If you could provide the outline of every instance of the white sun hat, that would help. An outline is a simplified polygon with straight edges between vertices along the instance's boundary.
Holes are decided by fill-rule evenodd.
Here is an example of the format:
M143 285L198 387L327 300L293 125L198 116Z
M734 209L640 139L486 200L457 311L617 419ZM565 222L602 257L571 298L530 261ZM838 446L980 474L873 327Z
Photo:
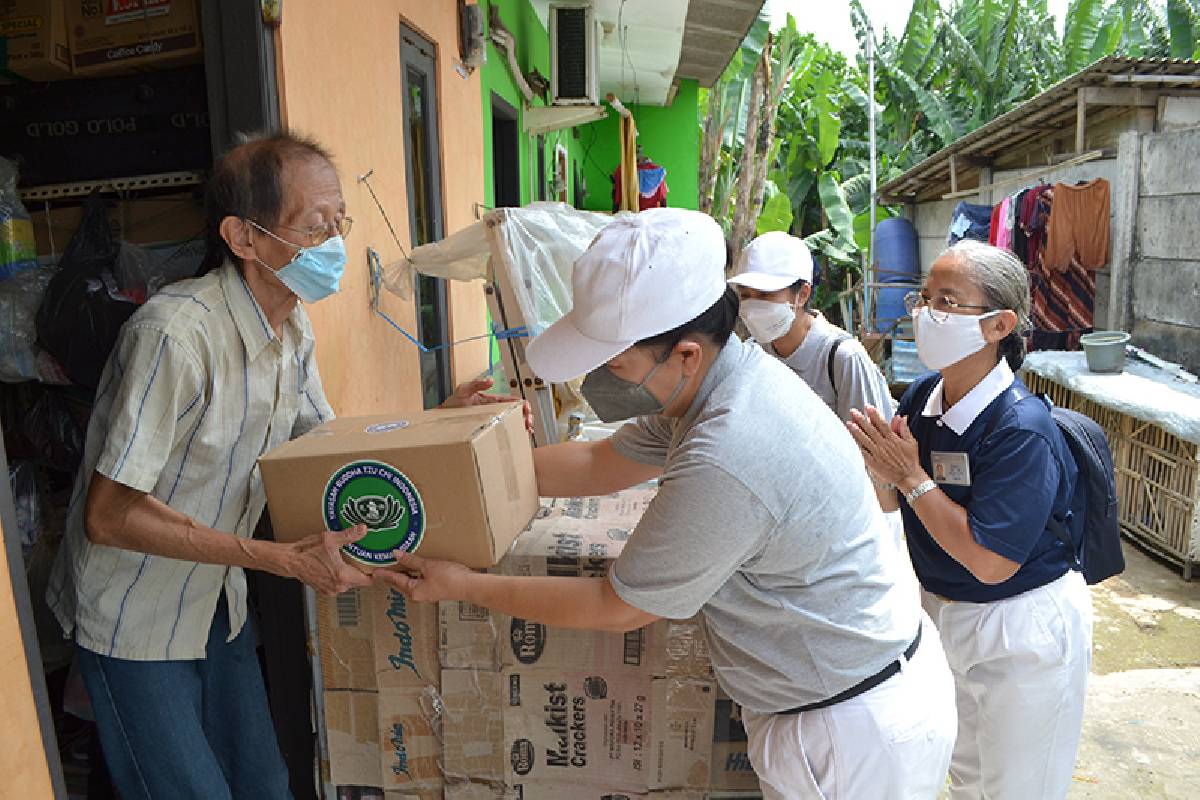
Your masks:
M644 339L664 333L694 319L717 302L726 289L724 273L726 254L724 235L718 223L705 213L680 209L658 208L618 216L602 230L575 263L572 274L573 306L571 311L530 342L525 356L534 372L548 382L563 382L588 373Z
M727 281L733 285L740 285L763 292L774 292L792 285L799 279L811 283L813 276L813 261L811 253L802 240L783 231L772 231L755 238L742 252L737 262L736 275Z

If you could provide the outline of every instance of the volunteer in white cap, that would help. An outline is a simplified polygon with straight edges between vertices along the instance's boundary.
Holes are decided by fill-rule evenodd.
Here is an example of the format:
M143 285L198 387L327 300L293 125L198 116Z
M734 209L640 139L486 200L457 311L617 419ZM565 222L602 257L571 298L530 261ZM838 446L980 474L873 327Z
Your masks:
M556 383L586 374L582 392L602 420L637 418L605 441L562 443L535 450L538 489L543 496L603 495L659 476L660 488L606 579L499 576L414 556L401 557L401 567L416 574L376 573L416 601L458 599L551 626L630 631L661 618L686 619L703 612L714 669L724 690L743 707L751 757L766 798L935 798L945 782L955 731L952 679L936 631L903 583L898 556L854 442L835 415L782 364L731 335L737 318L738 296L724 284L725 241L718 225L704 214L676 209L656 209L613 219L574 265L572 311L532 342L526 354L533 370Z
M878 409L884 419L891 420L894 405L886 379L857 339L809 308L813 290L813 257L803 241L782 231L767 232L753 240L739 256L736 275L728 280L741 297L739 315L754 340L798 374L844 423L850 421L850 410ZM887 517L899 541L903 537L903 524L897 511ZM882 486L877 487L877 498L884 503L888 489Z

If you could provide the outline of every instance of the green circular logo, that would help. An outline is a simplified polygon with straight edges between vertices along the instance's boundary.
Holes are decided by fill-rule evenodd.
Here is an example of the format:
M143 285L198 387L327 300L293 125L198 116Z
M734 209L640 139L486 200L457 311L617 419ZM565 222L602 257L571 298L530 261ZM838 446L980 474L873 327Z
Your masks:
M323 502L323 511L327 528L333 531L344 530L360 524L367 526L368 532L362 539L343 548L345 553L358 561L372 565L385 565L395 563L394 551L415 552L421 543L425 527L424 509L419 493L408 477L391 465L379 461L361 460L345 465L333 474L326 486Z

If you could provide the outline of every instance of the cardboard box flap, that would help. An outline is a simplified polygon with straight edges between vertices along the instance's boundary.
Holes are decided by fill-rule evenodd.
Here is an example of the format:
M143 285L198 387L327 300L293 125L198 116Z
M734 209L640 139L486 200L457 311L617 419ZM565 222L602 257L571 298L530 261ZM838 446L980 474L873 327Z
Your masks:
M523 420L519 405L513 402L456 409L446 409L334 419L319 426L305 435L279 446L260 458L260 462L270 462L297 458L375 452L382 449L432 446L443 447L456 442L468 446L484 430L488 429L509 414L515 414Z
M474 438L474 449L477 471L484 496L484 505L488 526L493 535L490 540L499 551L491 553L493 562L498 561L508 549L512 541L500 538L499 531L520 531L538 511L536 478L531 447L525 446L529 435L524 426L524 416L520 413L509 413L477 431Z

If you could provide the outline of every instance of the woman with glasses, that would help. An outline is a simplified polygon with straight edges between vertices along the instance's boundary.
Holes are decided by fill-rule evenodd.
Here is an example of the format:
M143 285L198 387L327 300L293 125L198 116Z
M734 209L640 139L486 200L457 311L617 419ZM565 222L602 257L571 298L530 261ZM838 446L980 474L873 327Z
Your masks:
M1030 300L1025 267L1005 250L967 240L945 251L935 262L923 288L908 297L920 359L936 371L912 383L890 424L872 407L853 412L849 426L876 481L894 485L887 507L900 507L924 606L938 626L955 680L959 730L950 770L952 799L1020 800L1067 796L1080 736L1092 637L1092 604L1087 586L1066 548L1049 528L1054 518L1078 534L1080 509L1074 500L1077 467L1046 406L1035 398L1022 399L1012 389L1023 386L1014 373L1023 361Z

